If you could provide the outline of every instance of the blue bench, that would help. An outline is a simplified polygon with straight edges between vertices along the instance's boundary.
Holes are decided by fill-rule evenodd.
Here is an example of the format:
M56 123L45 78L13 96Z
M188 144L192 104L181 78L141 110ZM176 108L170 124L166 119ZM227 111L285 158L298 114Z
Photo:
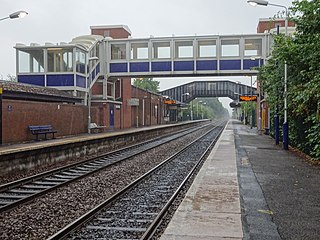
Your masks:
M52 126L53 125L30 125L29 128L30 132L34 135L36 135L36 140L38 141L39 139L39 135L43 134L45 138L46 141L47 139L47 134L52 134L53 139L54 138L54 134L57 133L57 130L54 130Z

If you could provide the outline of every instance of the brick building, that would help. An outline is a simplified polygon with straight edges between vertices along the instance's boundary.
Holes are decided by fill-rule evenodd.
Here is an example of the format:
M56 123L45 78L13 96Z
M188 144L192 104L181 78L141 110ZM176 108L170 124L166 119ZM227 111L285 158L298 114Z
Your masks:
M1 116L1 121L2 125L0 130L2 143L5 144L14 143L33 140L35 138L28 130L28 125L52 125L54 129L58 130L57 136L64 136L82 134L80 133L86 132L88 114L87 107L81 104L82 99L61 91L54 89L35 86L30 86L23 84L5 81L0 81L0 87L3 91L1 95L0 102L2 107Z
M91 26L91 35L82 36L74 38L70 43L65 43L55 44L47 43L43 45L33 43L28 46L23 44L16 44L17 56L17 76L18 82L40 86L55 88L72 94L82 99L83 105L89 106L90 116L90 120L85 121L88 129L89 122L96 123L107 127L107 129L114 129L127 128L131 127L131 106L128 105L128 101L131 97L131 79L127 77L115 78L111 78L107 76L106 71L107 65L105 61L105 39L128 38L131 34L129 27L122 25L114 25L112 26Z
M4 90L2 105L2 143L13 143L33 140L34 138L28 130L28 125L46 125L51 124L58 132L57 136L69 136L88 132L89 123L106 126L106 130L148 126L164 123L165 106L161 95L139 89L131 86L131 78L127 77L110 78L105 74L106 64L103 60L105 47L104 40L110 38L114 39L118 38L122 39L130 37L131 33L128 27L123 25L115 25L111 26L91 26L91 35L76 37L69 43L61 43L56 45L48 43L41 45L32 43L28 46L21 44L16 45L18 59L17 66L17 78L19 83L2 82L0 85ZM138 105L131 104L138 99Z
M257 33L266 33L264 32L272 33L276 33L276 30L279 26L280 30L280 33L285 33L285 19L276 19L264 18L260 18L259 21L257 28ZM291 21L288 21L288 32L289 34L294 32L295 30L295 23Z
M106 79L105 76L101 76L95 83L92 88L92 105L99 109L97 113L96 111L96 116L92 116L93 120L97 123L108 127L112 129L128 128L132 126L131 119L131 107L128 103L128 101L131 97L131 78L126 78ZM123 25L113 25L111 26L90 26L92 36L93 35L100 35L104 37L104 38L109 37L113 39L123 38L127 38L131 36L131 32L127 26Z
M131 118L132 127L137 127L150 126L155 125L164 124L164 118L167 114L167 107L164 103L164 97L161 95L132 86L132 100L134 100L132 105Z

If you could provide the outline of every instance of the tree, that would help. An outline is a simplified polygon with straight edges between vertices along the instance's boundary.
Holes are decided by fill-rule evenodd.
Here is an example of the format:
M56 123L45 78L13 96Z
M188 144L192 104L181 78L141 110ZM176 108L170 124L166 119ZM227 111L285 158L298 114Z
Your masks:
M7 75L7 79L5 80L13 82L17 82L17 77L9 74Z
M188 114L191 112L191 108L192 108L193 114L194 119L200 119L202 116L202 112L205 119L206 118L211 119L228 118L229 114L227 109L223 107L222 103L217 99L219 98L201 98L201 103L199 99L192 100L189 104L188 108L190 110L183 114Z
M265 66L261 68L259 74L263 88L268 94L268 101L273 113L277 108L282 118L283 106L283 70L284 62L287 61L288 65L288 106L289 134L290 144L309 154L316 159L320 160L320 115L320 66L319 62L320 56L320 13L319 15L320 4L320 0L295 0L291 9L292 21L296 22L296 32L293 37L286 38L284 35L275 36L275 43L271 58Z
M156 93L160 92L159 91L159 86L160 82L158 81L156 81L151 78L136 78L133 83L133 85L139 88Z

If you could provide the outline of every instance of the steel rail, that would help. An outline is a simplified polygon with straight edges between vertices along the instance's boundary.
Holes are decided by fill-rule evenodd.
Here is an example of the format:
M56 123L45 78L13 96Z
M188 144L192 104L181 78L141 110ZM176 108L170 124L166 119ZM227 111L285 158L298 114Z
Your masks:
M183 181L169 200L148 228L144 234L141 238L141 240L151 239L154 235L157 229L160 225L162 221L163 218L170 208L180 192L181 192L183 188L191 178L194 174L199 166L201 165L209 151L210 151L217 141L221 134L224 129L225 128L222 128L215 138L201 156L198 162L192 169Z
M122 195L129 191L143 180L147 179L149 177L155 172L180 154L185 151L191 146L195 143L214 130L215 129L211 129L201 136L194 140L190 143L174 154L153 168L143 175L138 178L122 189L97 206L80 217L47 239L48 240L53 240L64 239L68 237L71 233L77 230L92 219L95 215ZM160 219L160 216L153 224L152 229L147 231L153 232L155 227ZM219 135L222 134L220 130ZM218 125L214 128L219 127ZM211 146L213 144L213 143L209 145Z
M127 147L114 151L99 156L66 166L48 171L3 185L0 188L0 199L11 199L7 202L2 201L2 206L0 206L0 212L6 211L27 202L48 192L80 179L125 160L130 158L178 138L183 134L189 134L199 129L204 128L209 125L207 123L206 125L186 130L182 130L174 133L163 136ZM115 156L119 158L119 154L124 154L137 149L140 147L144 147L148 144L151 144L166 138L173 138L174 139L170 139L161 143L156 146L145 148L113 162L108 164L104 163L99 166L89 171L83 171L76 169L82 166L92 163L101 159ZM60 178L65 181L53 181L57 184L50 183L50 180L38 185L33 188L31 185L47 178L59 174L64 175L68 171L76 171L70 173L72 177L66 176L68 178ZM23 194L18 195L19 191L14 189L27 185L29 189L33 189L28 196L28 190L20 190Z

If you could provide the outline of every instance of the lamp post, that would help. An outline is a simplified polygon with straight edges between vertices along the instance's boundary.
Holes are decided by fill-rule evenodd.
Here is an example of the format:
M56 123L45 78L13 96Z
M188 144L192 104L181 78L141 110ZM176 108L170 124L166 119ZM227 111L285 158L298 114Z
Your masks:
M89 135L91 132L91 127L90 129L91 121L91 98L92 93L91 89L92 77L90 66L90 61L99 60L99 58L97 57L91 57L89 58L87 63L89 67L85 68L88 69L89 69L88 75L88 79L87 84L88 90L87 94L88 94L87 98L88 112L88 128L87 130Z
M285 61L284 72L284 114L283 133L283 148L286 150L288 150L288 131L287 112L287 61ZM269 6L267 5L278 7L286 9L285 10L285 35L287 39L288 33L288 9L286 6L277 4L269 3L268 1L262 0L249 0L247 1L250 5L255 6L260 5L265 6Z
M181 94L181 100L180 98L181 102L180 100L181 104L181 122L183 118L182 104L183 102L183 96L189 96L190 94L188 91L187 93Z
M2 102L3 88L0 88L0 145L2 145L2 135L3 137L2 120L3 116L2 111ZM2 18L0 18L0 21L8 19L22 18L29 14L25 11L17 11L19 12L15 12L6 17Z
M6 17L2 18L0 18L0 21L8 19L22 18L28 15L28 14L27 12L22 10L23 11L18 11L13 13Z
M240 103L239 98L240 100L240 86L241 82L240 81L236 81L237 87L237 93L234 94L237 94L237 105L241 104ZM236 107L237 113L237 119L240 120L241 120L241 108L239 106L237 109ZM240 108L240 111L237 110L239 110Z
M198 113L199 103L202 103L202 100L198 101L197 102L197 121L199 118Z
M181 104L183 101L183 96L189 96L191 94L188 92L181 95Z
M257 103L258 115L258 131L262 130L261 129L261 106L260 101L258 105ZM259 61L258 64L259 70L261 66L261 59L260 61L261 57L259 56L252 56L250 59L253 61L257 60ZM253 128L254 111L253 110L252 103L251 105L252 109L251 124L251 128ZM253 91L253 86L252 79L252 75L250 76L251 78L251 97L252 99ZM258 94L261 96L261 93Z
M206 105L206 102L203 102L201 105L201 117L202 115L201 119L203 119L204 115L204 105Z

